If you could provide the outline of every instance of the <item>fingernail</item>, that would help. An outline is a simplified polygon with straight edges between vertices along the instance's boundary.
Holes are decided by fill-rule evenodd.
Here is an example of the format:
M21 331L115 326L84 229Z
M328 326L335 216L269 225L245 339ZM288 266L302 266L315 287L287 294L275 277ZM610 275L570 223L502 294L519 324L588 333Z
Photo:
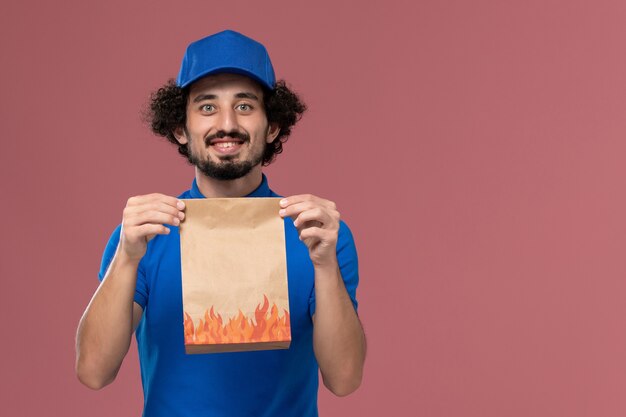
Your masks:
M280 211L279 209L279 215L281 216L285 215L286 211L285 209L281 209Z
M181 210L185 208L185 203L183 201L179 200L178 199L177 206Z
M282 206L283 207L287 205L287 199L283 199L279 202L280 206Z

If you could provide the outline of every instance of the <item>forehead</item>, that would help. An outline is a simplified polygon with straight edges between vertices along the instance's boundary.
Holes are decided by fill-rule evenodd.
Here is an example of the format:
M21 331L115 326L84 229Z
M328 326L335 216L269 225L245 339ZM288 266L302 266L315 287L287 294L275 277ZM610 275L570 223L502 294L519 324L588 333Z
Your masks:
M190 87L190 98L192 101L195 96L209 94L219 96L229 96L244 92L252 93L261 99L263 94L263 90L259 84L250 78L239 74L221 73L207 76L193 83Z

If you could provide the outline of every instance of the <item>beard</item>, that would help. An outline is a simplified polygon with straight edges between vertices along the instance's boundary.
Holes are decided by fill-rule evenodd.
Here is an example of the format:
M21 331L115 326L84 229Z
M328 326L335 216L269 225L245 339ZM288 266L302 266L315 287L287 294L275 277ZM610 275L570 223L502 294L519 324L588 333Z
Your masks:
M219 162L212 161L208 156L205 160L199 155L195 153L192 146L189 146L188 160L193 165L201 172L208 177L222 181L233 180L244 177L256 166L263 162L264 146L257 150L251 148L251 155L247 160L239 161L235 160L235 157L229 155L219 156ZM227 136L239 139L243 141L243 146L250 143L249 137L246 133L236 132L226 133L221 131L204 139L205 146L209 146L210 141L215 138L222 138ZM188 140L192 140L186 131Z

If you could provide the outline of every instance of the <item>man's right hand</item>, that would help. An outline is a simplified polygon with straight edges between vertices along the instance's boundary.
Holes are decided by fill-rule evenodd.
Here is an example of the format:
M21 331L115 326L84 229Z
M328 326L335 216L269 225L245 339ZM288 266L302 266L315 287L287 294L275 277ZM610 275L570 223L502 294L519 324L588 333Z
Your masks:
M128 201L123 213L123 217L120 241L120 250L129 260L139 262L146 252L148 242L158 234L169 234L170 230L166 225L178 226L184 218L184 202L174 197L155 193L153 194L131 197Z
M165 225L178 226L184 218L184 203L177 198L159 194L130 197L124 210L120 242L104 278L86 309L79 323L76 341L76 370L79 380L90 388L99 389L113 381L129 348L132 335L141 317L142 307L133 300L136 289L138 263L146 252L148 241L158 234L168 234L171 230Z

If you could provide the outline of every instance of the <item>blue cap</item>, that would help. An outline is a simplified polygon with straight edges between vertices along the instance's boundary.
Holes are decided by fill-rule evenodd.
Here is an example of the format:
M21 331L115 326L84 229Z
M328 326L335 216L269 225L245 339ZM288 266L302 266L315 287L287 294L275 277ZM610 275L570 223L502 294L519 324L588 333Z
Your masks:
M275 87L275 76L272 64L266 49L262 44L235 31L226 30L191 43L187 48L177 80L177 85L182 88L205 76L218 73L234 73L248 76L270 90Z

